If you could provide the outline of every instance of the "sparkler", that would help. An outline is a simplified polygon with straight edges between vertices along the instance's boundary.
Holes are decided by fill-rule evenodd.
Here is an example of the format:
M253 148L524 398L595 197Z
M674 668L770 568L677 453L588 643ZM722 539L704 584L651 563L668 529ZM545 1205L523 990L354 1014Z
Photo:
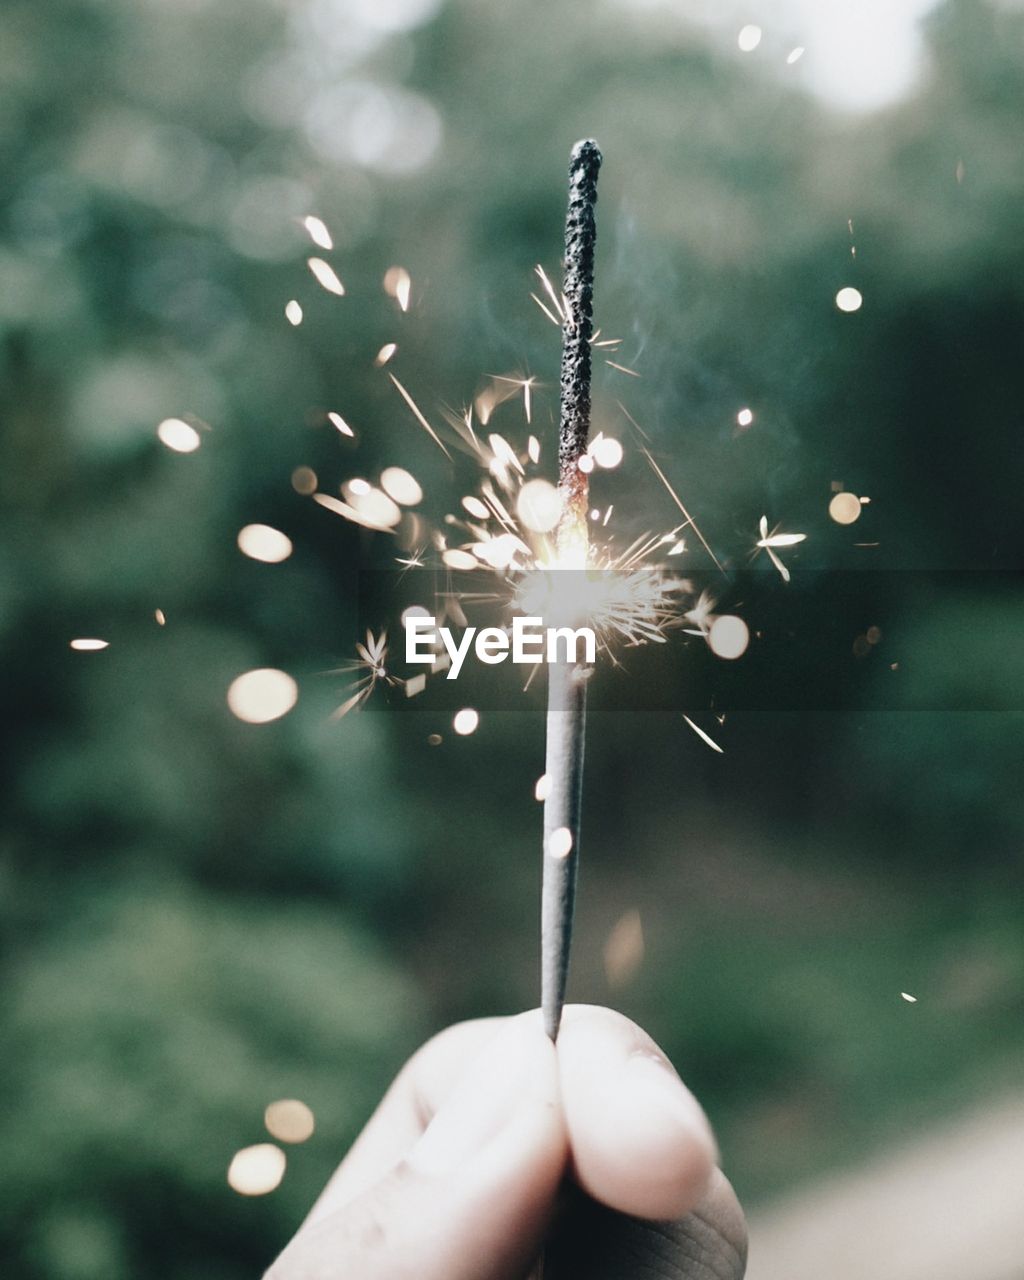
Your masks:
M561 510L556 532L557 566L562 570L582 572L587 566L588 479L580 464L587 451L590 417L591 347L594 273L596 181L602 157L596 143L588 139L575 145L570 157L568 207L565 233L564 310L559 439L559 494ZM544 804L542 910L542 1006L545 1029L553 1041L557 1036L564 1002L570 952L579 851L588 667L566 662L550 666L546 728L546 774L548 789Z
M589 440L592 353L618 349L619 339L600 339L593 325L596 184L602 155L592 139L576 144L570 158L563 287L559 293L540 265L536 270L542 294L531 294L544 316L562 331L557 488L539 474L541 441L531 433L524 449L494 430L490 419L499 405L521 394L526 427L532 427L533 390L540 385L529 371L490 375L490 383L463 411L444 410L445 424L437 428L390 366L398 347L388 342L374 360L415 423L455 468L470 458L483 474L440 526L418 511L425 491L405 467L386 466L375 482L358 476L341 484L341 499L321 490L316 473L301 467L292 474L292 487L356 526L397 539L401 570L438 567L446 573L446 589L435 594L433 615L418 605L403 613L401 635L411 628L405 614L424 614L438 627L426 641L434 650L405 660L429 664L429 671L400 675L385 630L356 645L356 659L342 669L357 676L334 715L342 717L364 705L380 689L411 699L423 692L430 677L457 677L446 619L469 635L464 607L498 607L514 621L488 631L515 635L515 616L573 629L584 623L596 632L596 647L616 666L618 649L665 642L672 628L698 638L724 661L742 657L751 639L746 622L731 614L718 615L714 598L664 564L687 551L690 533L719 572L728 572L652 452L650 438L621 401L616 403L642 442L637 449L682 518L670 530L642 534L623 548L608 527L614 507L590 510L588 477L595 469L614 470L623 459L623 445L602 433ZM579 853L587 691L592 666L567 648L561 657L547 657L546 772L536 796L544 801L541 924L541 999L545 1030L557 1039L567 984ZM784 582L791 576L776 550L794 547L807 535L781 532L763 517L749 551L766 554ZM406 310L412 283L403 267L389 270L384 289ZM455 735L472 735L479 720L474 708L463 708L452 721ZM720 754L724 749L688 715L682 719L708 749ZM356 435L345 419L333 411L326 416L341 436ZM753 425L752 409L736 415L741 427ZM525 687L542 668L537 661Z

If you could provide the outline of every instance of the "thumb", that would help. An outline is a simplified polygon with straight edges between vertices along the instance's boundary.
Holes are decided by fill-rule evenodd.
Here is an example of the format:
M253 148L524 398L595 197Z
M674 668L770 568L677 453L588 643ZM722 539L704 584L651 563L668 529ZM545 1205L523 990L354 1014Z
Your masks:
M467 1066L442 1106L405 1158L376 1184L301 1230L271 1269L264 1280L459 1280L521 1280L540 1250L567 1159L567 1142L560 1104L556 1053L534 1013L510 1019Z

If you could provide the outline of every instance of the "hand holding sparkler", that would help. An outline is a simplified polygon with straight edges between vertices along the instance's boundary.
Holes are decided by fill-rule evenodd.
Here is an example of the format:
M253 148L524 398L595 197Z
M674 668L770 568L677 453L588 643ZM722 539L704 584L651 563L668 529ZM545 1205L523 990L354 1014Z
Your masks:
M459 1024L435 1038L410 1059L295 1237L264 1280L522 1280L545 1249L544 1280L624 1280L654 1272L668 1280L742 1280L747 1248L743 1216L729 1185L714 1165L714 1142L702 1111L653 1041L629 1019L606 1009L574 1005L567 1010L557 1049L544 1033L537 1013Z

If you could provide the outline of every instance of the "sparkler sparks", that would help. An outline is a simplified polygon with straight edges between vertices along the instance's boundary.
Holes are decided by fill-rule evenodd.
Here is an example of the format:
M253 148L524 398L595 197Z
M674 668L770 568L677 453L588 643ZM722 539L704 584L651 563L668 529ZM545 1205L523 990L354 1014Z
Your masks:
M400 678L390 675L387 669L387 632L382 632L376 637L368 629L364 643L356 643L357 659L340 669L347 672L356 671L360 674L350 693L334 713L334 718L339 719L366 701L380 683L393 686L403 683Z
M303 220L303 224L312 242L318 247L326 251L333 250L333 240L329 231L324 222L318 217L314 215L308 215Z
M403 382L389 368L386 375L423 434L456 466L468 457L478 469L477 482L438 523L417 510L425 501L424 487L406 466L386 465L377 476L348 478L341 486L341 498L325 491L309 467L293 472L292 486L356 526L395 537L399 567L439 569L446 580L434 612L465 628L464 604L500 606L513 615L513 623L491 629L503 643L520 614L552 626L592 627L601 659L617 666L622 648L664 642L675 628L697 638L722 660L735 661L750 647L750 629L739 615L715 613L715 600L665 564L688 550L689 531L721 575L727 571L650 448L650 439L623 404L618 405L641 441L637 450L682 518L672 528L639 536L623 548L611 526L614 504L590 507L589 476L617 469L627 458L623 443L603 430L589 440L591 358L619 346L618 338L600 339L592 324L596 183L601 156L594 142L576 145L571 156L564 287L558 291L540 265L532 300L563 335L557 486L539 472L542 451L539 436L530 432L524 446L514 429L494 430L492 419L503 404L521 398L524 426L532 428L540 382L523 371L489 375L466 409L444 411L442 424L436 427ZM568 647L560 660L549 661L546 766L534 793L544 807L542 933L542 1006L548 1035L557 1037L566 986L578 859L586 695L592 667L568 658ZM395 668L386 633L368 631L343 671L356 675L334 715L342 718L383 688L411 698L423 692L430 675L458 673L452 657L428 639L426 652L408 658L431 668L406 677ZM777 551L802 543L806 534L771 531L762 515L754 551L764 551L785 582L791 577ZM610 966L622 975L642 953L642 933L635 912L621 928L628 959ZM383 290L407 311L412 281L404 268L389 268ZM450 721L455 738L473 736L481 720L475 707L462 707ZM722 755L724 749L688 715L682 719L710 750ZM380 369L391 362L398 348L392 341L381 348L373 363ZM326 417L342 437L355 435L347 422L333 410ZM754 424L754 411L746 406L734 412L741 431ZM403 631L427 610L416 604L402 614ZM638 378L637 370L605 358L610 367ZM458 577L472 573L472 590L459 588ZM440 746L443 735L432 732L426 742Z
M768 530L767 517L762 515L759 524L760 537L756 544L757 547L764 550L784 581L788 583L791 579L790 572L778 556L775 549L788 547L799 544L806 539L806 535L801 533L792 534L780 533L774 530L769 534Z
M332 411L327 413L327 418L338 431L342 435L354 439L355 433L349 424L337 413Z
M724 754L724 749L716 742L698 725L688 716L684 714L683 718L686 723L701 740L714 751L720 754Z
M403 313L409 310L411 294L411 277L404 267L393 266L385 273L383 284L385 293L397 301L400 309Z
M326 291L337 296L344 296L345 288L334 269L326 260L316 257L309 257L307 264L314 277L321 286Z

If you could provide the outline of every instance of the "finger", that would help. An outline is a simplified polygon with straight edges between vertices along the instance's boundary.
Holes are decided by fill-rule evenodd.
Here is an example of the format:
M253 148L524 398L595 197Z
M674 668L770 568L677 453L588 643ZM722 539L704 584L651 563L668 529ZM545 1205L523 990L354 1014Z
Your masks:
M453 1025L428 1040L406 1063L305 1219L307 1227L351 1200L384 1177L409 1152L468 1065L509 1021L505 1018L486 1018Z
M617 1213L579 1193L556 1224L544 1255L543 1280L635 1280L640 1276L656 1277L660 1280L742 1280L746 1267L747 1235L742 1212L731 1186L719 1170L715 1172L707 1192L691 1213L678 1222L652 1222Z
M498 1280L523 1273L541 1246L569 1153L558 1097L559 1084L556 1056L535 1014L511 1019L456 1079L444 1104L403 1160L374 1185L305 1226L268 1274L267 1280L335 1280L352 1275L369 1280Z
M611 1010L590 1006L568 1006L565 1011L557 1045L563 1106L576 1178L585 1192L614 1210L650 1219L679 1219L689 1212L708 1188L718 1155L705 1114L654 1041L635 1023Z

